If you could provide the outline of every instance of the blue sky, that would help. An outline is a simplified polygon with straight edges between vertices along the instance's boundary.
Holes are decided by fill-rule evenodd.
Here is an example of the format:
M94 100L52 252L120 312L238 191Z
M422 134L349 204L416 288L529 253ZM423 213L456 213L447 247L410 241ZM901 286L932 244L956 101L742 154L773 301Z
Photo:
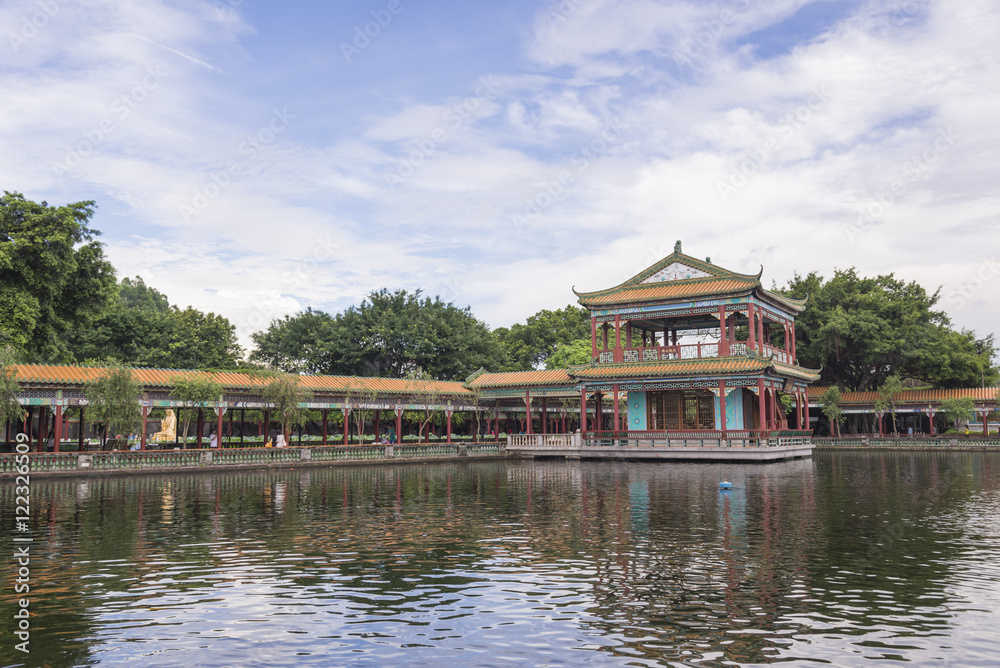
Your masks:
M856 266L862 274L891 273L941 291L941 305L959 326L995 332L1000 300L998 155L1000 150L1000 10L994 2L880 2L577 0L496 4L403 0L349 3L230 0L128 3L13 0L0 6L0 187L55 204L93 198L99 206L94 222L120 275L140 275L176 303L225 314L245 341L270 320L309 307L336 312L381 287L421 289L466 306L495 328L573 301L571 287L589 291L616 284L664 256L680 238L686 252L738 271L757 272L781 285L794 274Z

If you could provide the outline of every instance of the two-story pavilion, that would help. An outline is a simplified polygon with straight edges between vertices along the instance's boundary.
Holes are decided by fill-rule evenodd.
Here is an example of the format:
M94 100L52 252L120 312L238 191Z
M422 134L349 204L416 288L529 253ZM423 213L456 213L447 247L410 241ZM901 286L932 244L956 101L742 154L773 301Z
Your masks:
M570 397L575 395L575 415L588 416L579 423L585 437L601 437L593 432L642 432L642 438L656 438L656 432L669 437L671 432L712 432L717 439L754 437L749 432L808 429L807 385L819 378L818 372L797 365L793 321L805 304L764 289L758 275L739 274L682 253L679 241L672 254L616 287L590 292L575 292L580 304L591 311L591 363L563 370L476 374L467 383L499 412L526 414L525 433L534 434L533 415L538 414L538 430L542 435L566 430L558 417L566 412ZM793 417L788 419L782 397L793 403Z
M684 254L678 241L672 254L615 287L591 292L575 292L581 305L591 310L592 364L569 370L580 383L581 398L591 397L599 404L608 396L613 406L611 430L646 431L702 430L727 431L789 429L779 397L785 394L794 404L793 428L808 429L807 385L819 378L819 373L796 364L794 319L806 304L764 289L758 275L740 274ZM621 423L618 408L620 396L627 396L627 426ZM607 430L609 425L599 422L596 429Z

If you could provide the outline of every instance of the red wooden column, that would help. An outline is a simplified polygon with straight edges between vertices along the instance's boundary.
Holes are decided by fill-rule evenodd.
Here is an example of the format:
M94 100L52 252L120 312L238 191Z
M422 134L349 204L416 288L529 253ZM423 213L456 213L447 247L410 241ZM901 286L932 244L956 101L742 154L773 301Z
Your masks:
M613 421L614 419L613 431L616 432L620 431L621 423L620 425L619 386L617 383L612 385L614 406L613 411Z
M218 449L222 449L223 423L223 418L225 410L222 406L220 401L220 405L216 409L217 416L216 425L216 444Z
M587 412L586 389L581 387L581 410L580 429L582 434L585 435L587 431L587 426L586 422Z
M547 397L543 396L542 399L542 411L541 426L542 434L548 434L548 424L547 401Z
M759 416L758 425L759 429L763 430L767 430L767 417L765 409L765 389L763 383L763 379L759 378L757 383L758 391L758 412Z
M85 427L85 407L80 405L79 410L78 437L78 452L83 452L83 446Z
M146 451L149 407L145 404L141 406L142 416L142 422L140 438L140 449Z
M794 322L789 323L790 339L790 351L791 359L792 363L796 363L797 359L796 344L795 333L795 329Z
M724 379L720 378L719 383L720 420L720 424L723 438L726 438L727 426L726 388Z
M563 434L567 433L567 429L566 418L567 412L564 407L561 412L561 431Z
M592 315L591 320L592 347L592 357L597 357L598 352L597 345L597 325L596 316Z
M934 418L936 414L929 406L928 412L930 433L932 435L936 434L936 431L934 422Z
M756 351L756 315L754 306L752 303L748 303L748 344L751 351Z
M616 314L614 322L614 335L615 339L614 358L615 362L623 362L623 353L621 343L621 323L620 314Z
M452 426L451 419L453 411L451 404L449 403L445 411L446 415L446 442L451 444Z
M981 410L983 430L984 437L988 435L989 431L988 430L988 421L989 409L985 407Z
M381 440L380 437L380 409L374 409L374 424L375 440L377 441Z
M718 356L723 357L728 356L729 350L728 329L725 308L725 304L720 304L718 315L720 327L720 334Z
M402 444L402 417L403 409L402 405L397 404L395 407L396 427L396 444Z
M60 452L60 443L62 436L62 405L58 403L55 407L54 424L54 452Z
M603 408L602 404L603 395L599 392L595 392L595 408L594 427L594 431L602 431L603 426L602 413Z
M347 446L349 437L349 420L350 408L345 404L342 409L343 415L343 445Z
M204 426L204 414L202 408L198 408L197 418L196 422L197 426L196 427L197 431L196 436L196 448L200 449L202 446L202 434Z
M38 429L36 450L39 452L44 452L44 440L47 429L47 414L45 406L39 406L38 425Z
M499 406L497 403L494 407L494 437L496 442L499 442L500 425L499 410Z
M328 439L328 409L322 409L322 445L326 446Z
M530 391L526 390L524 399L526 411L525 424L525 433L529 435L533 433L532 428L531 402Z

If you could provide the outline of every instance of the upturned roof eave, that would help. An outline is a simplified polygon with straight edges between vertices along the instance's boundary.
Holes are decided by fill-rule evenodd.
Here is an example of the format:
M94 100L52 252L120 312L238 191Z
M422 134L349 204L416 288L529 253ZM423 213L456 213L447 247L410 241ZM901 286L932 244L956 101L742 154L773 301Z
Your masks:
M741 274L678 252L674 252L620 284L611 288L588 292L579 292L572 288L573 292L580 300L590 297L604 296L631 287L642 285L642 281L674 262L683 262L692 267L712 274L712 276L692 279L680 279L670 283L677 284L703 282L710 280L729 279L740 279L759 284L763 269L756 275Z

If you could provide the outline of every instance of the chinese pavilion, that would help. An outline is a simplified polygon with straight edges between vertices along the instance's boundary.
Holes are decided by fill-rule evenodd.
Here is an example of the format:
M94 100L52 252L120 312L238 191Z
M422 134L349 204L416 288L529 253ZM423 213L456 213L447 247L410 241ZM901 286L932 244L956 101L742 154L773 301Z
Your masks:
M594 416L581 422L581 432L649 432L710 431L722 438L748 436L751 431L808 430L807 386L819 377L818 371L802 368L796 361L794 320L806 303L764 289L758 275L739 274L682 253L679 241L673 253L618 286L594 292L574 292L591 314L592 363L564 370L480 375L471 379L468 386L481 390L500 407L522 399L529 418L534 400L541 398L541 429L545 434L551 407L545 404L556 398L562 406L573 392L581 414ZM525 420L528 434L532 433L532 419ZM791 421L783 401L792 404Z

